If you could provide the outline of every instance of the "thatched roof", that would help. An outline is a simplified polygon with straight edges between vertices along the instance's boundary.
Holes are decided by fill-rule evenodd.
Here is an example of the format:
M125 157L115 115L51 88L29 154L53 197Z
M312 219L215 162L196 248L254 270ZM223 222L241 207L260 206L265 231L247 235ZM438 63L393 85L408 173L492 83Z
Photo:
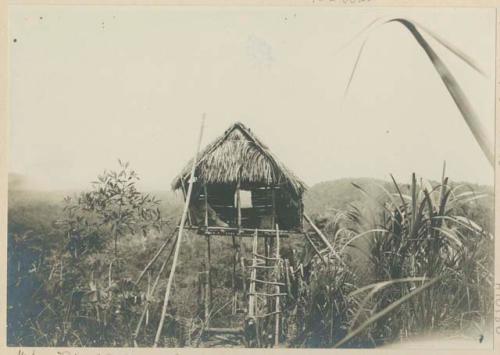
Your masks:
M306 185L281 163L263 143L246 127L241 123L237 122L227 129L224 134L206 147L199 155L195 175L198 181L207 184L236 184L239 179L242 188L249 188L257 186L274 186L281 185L300 195L306 190ZM171 187L175 190L182 186L182 180L188 182L192 166L192 159L174 180Z

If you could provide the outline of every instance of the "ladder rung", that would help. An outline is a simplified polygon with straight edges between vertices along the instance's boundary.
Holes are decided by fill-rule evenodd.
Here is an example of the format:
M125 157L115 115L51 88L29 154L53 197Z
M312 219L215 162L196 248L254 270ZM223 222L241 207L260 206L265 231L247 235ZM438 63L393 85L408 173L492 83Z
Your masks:
M282 258L271 257L267 257L263 255L255 253L253 255L257 257L269 260L282 260Z
M254 268L269 269L275 269L276 267L277 266L273 266L257 265L251 265L246 267L250 268Z
M257 257L264 258L262 259L275 260L281 260L282 258L271 257L267 257L267 256L256 253L252 254Z
M268 281L256 279L250 279L251 282L257 282L269 284L276 285L285 286L285 283L276 282L272 281Z
M287 296L287 294L285 293L281 293L271 294L256 292L250 292L249 295L265 296L270 297Z
M252 263L262 264L265 263L265 260L263 260L255 258L253 259L243 258L245 262L246 261L252 261Z

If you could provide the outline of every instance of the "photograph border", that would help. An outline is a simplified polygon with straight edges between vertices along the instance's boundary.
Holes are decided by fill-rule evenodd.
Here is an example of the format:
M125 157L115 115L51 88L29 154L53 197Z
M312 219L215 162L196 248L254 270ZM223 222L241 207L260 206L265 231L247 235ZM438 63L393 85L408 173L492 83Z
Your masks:
M500 84L499 78L500 62L499 56L500 50L500 20L498 14L500 0L464 0L460 1L442 0L405 0L401 1L379 0L236 0L175 1L163 0L128 1L114 0L91 0L87 1L67 0L13 0L0 2L0 19L1 23L0 38L2 56L0 60L0 131L0 206L0 232L3 236L0 240L0 289L0 322L3 326L0 335L0 354L63 354L67 355L80 354L162 354L231 353L274 353L291 352L309 354L332 353L333 349L245 349L223 348L68 348L6 347L7 302L7 212L9 137L9 74L8 11L10 5L105 5L116 6L129 5L170 6L174 5L193 6L283 6L340 7L467 7L496 8L496 47L495 96L495 187L495 222L500 221L500 205L497 200L500 195L500 177L497 170L500 165L500 148L496 141L499 136L498 120L500 116L499 94ZM488 354L500 349L500 243L495 242L495 266L494 277L495 281L494 294L494 341L492 350L430 350L439 354ZM378 349L335 349L335 351L357 354L368 352L376 354L400 354L402 349ZM421 349L404 349L405 354L423 354ZM495 234L500 236L500 223L495 223Z

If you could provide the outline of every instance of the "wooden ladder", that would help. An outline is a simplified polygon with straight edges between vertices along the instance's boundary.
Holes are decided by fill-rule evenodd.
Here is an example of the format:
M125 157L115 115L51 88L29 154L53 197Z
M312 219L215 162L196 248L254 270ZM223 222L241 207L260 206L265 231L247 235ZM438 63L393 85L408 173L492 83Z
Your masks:
M249 293L249 304L248 313L249 317L255 320L257 329L256 330L257 345L260 347L262 342L260 335L259 324L262 319L269 317L274 316L275 320L274 331L274 345L279 346L281 303L282 303L280 298L288 294L281 291L281 286L286 286L286 284L280 281L280 277L284 262L280 255L280 238L278 225L276 228L276 248L274 253L274 257L258 254L258 231L255 230L252 249L252 265L248 267L251 269ZM258 312L263 307L258 307L258 301L263 300L265 304L269 304L268 300L274 298L275 302L275 306L274 311L263 313ZM273 280L265 280L263 276L261 279L257 278L258 270L262 272L271 272L268 278L273 277ZM257 290L257 285L261 285L260 290Z

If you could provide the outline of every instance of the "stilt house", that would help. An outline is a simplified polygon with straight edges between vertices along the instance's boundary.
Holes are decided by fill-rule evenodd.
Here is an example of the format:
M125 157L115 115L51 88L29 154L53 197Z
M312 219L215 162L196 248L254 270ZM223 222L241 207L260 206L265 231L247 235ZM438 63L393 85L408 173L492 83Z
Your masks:
M210 144L199 154L195 171L195 179L189 205L188 225L199 230L203 234L252 234L254 230L271 233L278 226L281 231L301 233L303 224L303 194L306 188L305 184L280 162L267 147L254 135L252 131L241 123L235 123L220 137ZM173 182L171 187L175 190L182 190L186 198L192 164L191 160Z

